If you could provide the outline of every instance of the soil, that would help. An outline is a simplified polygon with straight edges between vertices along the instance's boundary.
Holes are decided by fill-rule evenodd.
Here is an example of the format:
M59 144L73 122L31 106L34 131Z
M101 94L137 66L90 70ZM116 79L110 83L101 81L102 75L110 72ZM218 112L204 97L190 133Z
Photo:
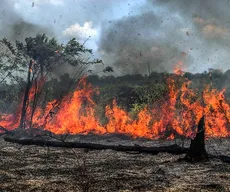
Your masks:
M84 191L101 192L106 191L111 192L115 191L126 192L136 191L145 192L168 191L172 192L189 191L230 191L230 164L224 163L217 159L212 159L206 163L197 163L191 164L177 160L185 155L172 155L165 153L154 155L134 153L116 152L111 150L91 151L84 149L74 149L52 148L33 146L23 146L16 144L6 142L0 137L0 192L17 191L46 191L64 192L74 191ZM105 136L88 135L86 136L71 136L69 140L114 144L155 146L179 143L179 141L154 141L143 139L132 139L128 137L119 135ZM206 142L208 152L214 154L230 155L230 139L213 139ZM185 141L185 146L189 145L189 141Z

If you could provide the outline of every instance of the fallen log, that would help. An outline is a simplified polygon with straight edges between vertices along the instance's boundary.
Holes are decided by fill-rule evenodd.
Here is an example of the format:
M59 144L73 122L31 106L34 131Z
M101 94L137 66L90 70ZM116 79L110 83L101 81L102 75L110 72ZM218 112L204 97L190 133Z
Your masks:
M218 159L225 163L230 163L230 157L225 155L215 155L209 154L209 158L216 159Z
M189 150L189 148L181 147L180 146L175 144L173 145L154 147L148 147L137 145L132 146L116 145L105 145L93 143L87 143L71 142L67 142L51 140L40 139L28 138L17 138L10 136L8 136L3 139L7 142L15 143L23 145L33 145L45 147L53 147L74 148L80 148L90 150L106 150L108 149L118 151L126 152L141 153L145 153L153 155L156 155L163 152L172 154L176 155L183 154L187 153ZM225 163L230 163L230 158L229 156L208 154L208 157L214 159L218 159ZM184 158L180 158L179 161L183 160L184 162Z
M223 162L228 163L230 163L230 157L228 156L223 155L219 155L219 159Z
M130 146L118 145L107 145L92 143L86 143L72 142L68 142L49 140L40 139L28 138L22 138L6 137L3 139L7 142L10 142L19 144L24 145L30 145L45 146L54 147L75 148L82 148L90 150L106 150L108 149L118 151L124 151L122 152L130 151L142 153L146 153L154 155L156 155L159 153L164 152L174 154L183 154L187 152L188 150L187 148L179 147L181 146L175 144L173 145L166 146L152 147L148 147L137 145Z

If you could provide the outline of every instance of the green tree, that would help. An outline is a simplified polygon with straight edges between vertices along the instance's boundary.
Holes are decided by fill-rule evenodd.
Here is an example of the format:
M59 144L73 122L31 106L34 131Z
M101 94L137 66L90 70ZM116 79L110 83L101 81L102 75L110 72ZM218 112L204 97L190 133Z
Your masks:
M97 59L91 59L92 54L92 50L85 48L83 44L81 44L74 38L69 41L65 44L59 44L55 38L50 39L44 34L39 34L35 37L26 38L24 42L10 42L8 39L4 38L0 41L1 48L0 53L0 72L4 78L2 80L8 78L12 79L16 81L21 77L26 75L26 85L20 85L24 92L24 97L23 101L19 128L25 128L25 119L27 107L29 103L29 94L32 86L35 86L36 90L33 100L33 111L31 115L31 121L41 90L42 86L39 81L48 77L52 74L54 70L64 65L69 65L74 67L75 71L72 83L75 83L87 70L91 65L98 64L102 63L102 61ZM68 87L69 85L65 86Z

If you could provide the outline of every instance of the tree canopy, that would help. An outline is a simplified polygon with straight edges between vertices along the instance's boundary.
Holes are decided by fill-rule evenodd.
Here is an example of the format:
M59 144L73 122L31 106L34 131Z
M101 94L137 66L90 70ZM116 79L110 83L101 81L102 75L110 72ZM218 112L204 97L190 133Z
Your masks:
M13 42L9 41L7 38L3 38L0 42L1 46L0 57L0 71L8 76L12 77L13 73L17 71L22 73L27 71L28 66L30 60L33 60L33 65L31 70L33 70L33 74L35 75L45 76L50 73L55 69L63 65L70 65L76 68L76 75L81 75L90 65L99 64L103 62L98 59L92 59L92 50L85 48L84 44L80 44L75 38L70 39L66 44L59 44L55 38L49 38L44 34L39 34L34 37L30 37L26 38L24 42L17 41Z

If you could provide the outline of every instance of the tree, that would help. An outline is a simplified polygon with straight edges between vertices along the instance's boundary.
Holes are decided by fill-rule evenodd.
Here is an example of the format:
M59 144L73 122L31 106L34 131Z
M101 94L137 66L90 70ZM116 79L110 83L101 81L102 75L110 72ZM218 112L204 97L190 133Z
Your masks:
M31 99L33 103L32 104L33 108L31 114L31 120L38 101L38 95L41 95L42 89L46 79L52 74L54 70L61 66L65 65L69 65L74 67L75 71L72 83L75 83L86 71L91 65L98 64L102 63L102 61L97 59L91 59L92 50L84 47L84 44L81 44L74 38L69 41L65 44L59 44L55 38L50 39L44 34L39 34L35 37L30 37L25 39L25 42L21 42L17 41L14 43L5 38L0 41L2 48L0 54L0 72L5 75L3 79L10 78L16 81L27 73L26 86L20 85L24 92L23 101L21 109L21 113L20 122L19 128L25 128L25 123L26 111ZM32 85L35 89L35 94L34 92L32 100L29 95ZM65 86L68 88L70 85ZM33 124L30 122L30 126Z

